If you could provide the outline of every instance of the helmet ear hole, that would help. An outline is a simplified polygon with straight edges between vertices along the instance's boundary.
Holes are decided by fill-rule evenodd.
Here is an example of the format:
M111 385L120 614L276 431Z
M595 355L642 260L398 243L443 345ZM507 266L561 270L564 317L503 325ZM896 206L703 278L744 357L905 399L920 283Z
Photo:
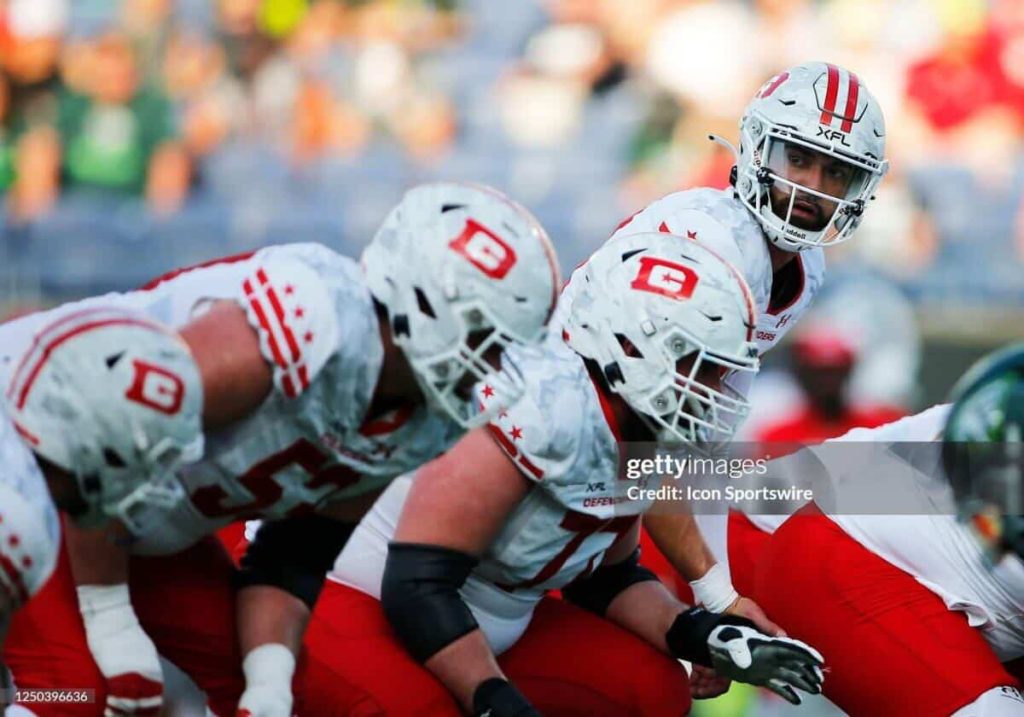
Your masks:
M409 317L405 314L398 314L394 316L392 323L393 333L397 336L402 336L409 337L410 335Z
M81 485L86 494L93 495L100 493L101 489L101 481L99 476L95 474L90 474L83 477L81 481Z
M613 362L604 366L603 371L605 378L611 388L617 383L624 383L624 378L621 369L617 363Z

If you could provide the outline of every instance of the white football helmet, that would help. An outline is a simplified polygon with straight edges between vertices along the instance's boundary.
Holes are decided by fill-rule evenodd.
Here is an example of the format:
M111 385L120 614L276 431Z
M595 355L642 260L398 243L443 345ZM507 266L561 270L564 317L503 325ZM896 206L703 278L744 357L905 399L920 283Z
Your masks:
M800 251L811 247L837 244L849 238L860 222L863 212L888 168L888 162L884 159L885 137L884 117L876 100L854 73L831 64L811 62L793 67L777 75L764 84L746 108L740 122L740 145L733 180L737 196L753 214L772 243L786 251ZM796 146L839 160L846 165L846 176L838 179L846 184L845 194L835 196L813 189L787 178L787 147ZM793 223L794 204L802 194L806 200L832 205L831 216L823 206L819 210L825 225L818 229L807 229ZM769 191L772 186L782 189L787 197L774 207ZM717 140L736 151L727 141L712 136Z
M87 510L75 520L85 527L97 526L111 518L120 519L134 533L145 532L144 521L151 508L171 507L183 497L183 489L173 472L183 463L199 459L202 453L202 387L198 369L186 345L178 336L145 316L113 308L99 308L73 313L41 329L14 374L7 396L14 425L36 456L74 475Z
M505 355L500 373L485 361L489 351L516 343L530 344L542 341L557 298L560 274L555 253L544 229L526 209L495 190L472 184L440 182L413 187L389 214L361 258L371 295L387 308L394 340L403 350L427 398L466 428L484 423L492 412L514 403L523 392L523 380ZM497 399L489 411L477 413L470 390L474 381L485 381Z
M726 441L749 408L747 401L720 388L703 384L698 377L706 377L709 364L715 367L718 378L731 371L756 371L760 365L753 336L755 322L754 303L747 284L734 267L698 242L663 233L647 233L624 237L601 247L572 278L582 282L570 305L565 327L567 343L580 355L596 362L607 382L653 430L659 443L705 445ZM680 361L692 358L692 363L681 372ZM728 231L715 222L716 231Z

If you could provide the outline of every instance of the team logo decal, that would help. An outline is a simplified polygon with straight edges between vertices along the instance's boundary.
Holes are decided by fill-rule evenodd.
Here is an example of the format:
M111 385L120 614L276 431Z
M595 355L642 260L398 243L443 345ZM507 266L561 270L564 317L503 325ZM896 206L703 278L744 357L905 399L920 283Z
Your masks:
M639 272L631 284L631 288L661 295L676 300L682 300L690 298L699 280L698 274L690 268L667 260L655 257L642 257L639 262L640 266Z
M174 415L180 410L184 396L184 383L180 377L164 368L137 359L132 362L135 372L133 383L124 395L130 400L168 415Z
M490 230L472 219L467 219L466 224L461 234L449 243L449 247L461 255L489 277L500 280L504 278L515 263L517 259L514 249Z

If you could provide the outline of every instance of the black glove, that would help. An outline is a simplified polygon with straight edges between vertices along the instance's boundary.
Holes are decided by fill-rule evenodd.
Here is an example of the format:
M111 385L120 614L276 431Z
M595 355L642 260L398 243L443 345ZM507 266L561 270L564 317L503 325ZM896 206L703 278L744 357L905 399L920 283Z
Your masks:
M824 675L821 669L824 663L822 655L805 643L795 639L769 636L759 631L749 619L708 612L702 608L693 608L680 614L665 637L673 656L715 668L717 675L740 682L766 687L795 705L802 702L794 687L814 695L821 692Z
M473 714L477 717L541 717L540 712L535 709L521 692L509 682L501 678L495 677L486 680L478 685L473 694Z

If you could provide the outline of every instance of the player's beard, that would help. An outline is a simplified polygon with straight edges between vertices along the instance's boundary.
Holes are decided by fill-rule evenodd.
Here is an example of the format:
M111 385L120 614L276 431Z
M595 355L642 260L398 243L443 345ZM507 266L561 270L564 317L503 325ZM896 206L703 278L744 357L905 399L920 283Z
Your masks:
M793 206L793 211L788 220L790 224L807 231L821 231L826 227L831 216L822 205L824 200L797 190L797 194ZM770 197L773 213L781 219L785 220L789 209L791 193L783 190L771 191Z

